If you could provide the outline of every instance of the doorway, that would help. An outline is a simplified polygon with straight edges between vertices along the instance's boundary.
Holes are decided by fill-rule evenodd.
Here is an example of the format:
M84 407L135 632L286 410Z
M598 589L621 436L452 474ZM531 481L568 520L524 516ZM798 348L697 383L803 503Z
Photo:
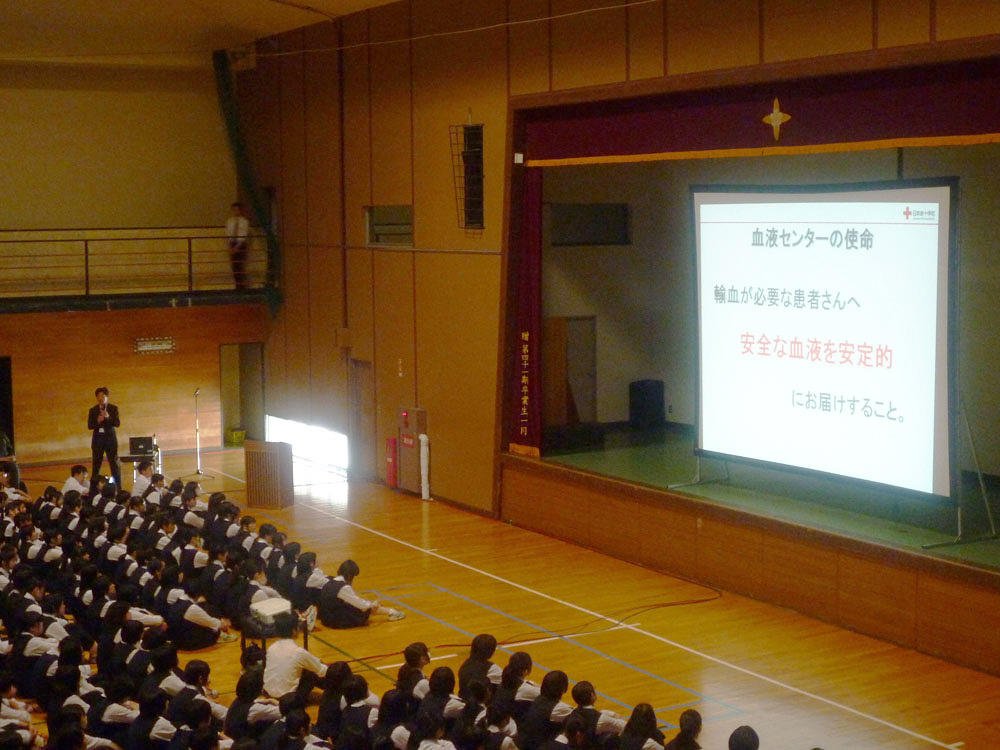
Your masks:
M15 439L13 417L12 378L11 357L0 357L0 433L5 433L10 439L13 446Z
M371 362L362 360L350 359L349 379L350 401L351 406L349 427L350 473L351 478L369 480L376 479L375 424L375 412L373 370Z
M263 367L263 342L224 344L220 346L221 408L221 418L225 445L242 444L242 439L265 440L265 421Z

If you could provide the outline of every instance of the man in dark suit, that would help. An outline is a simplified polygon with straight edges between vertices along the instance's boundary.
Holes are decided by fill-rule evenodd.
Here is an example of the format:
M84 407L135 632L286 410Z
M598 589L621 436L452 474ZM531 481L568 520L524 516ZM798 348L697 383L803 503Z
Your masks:
M106 454L115 486L121 489L121 474L118 459L118 451L116 429L120 424L118 406L109 403L110 390L103 386L95 389L96 404L90 408L88 415L88 428L93 431L92 446L93 469L91 475L96 477L100 470L103 458Z

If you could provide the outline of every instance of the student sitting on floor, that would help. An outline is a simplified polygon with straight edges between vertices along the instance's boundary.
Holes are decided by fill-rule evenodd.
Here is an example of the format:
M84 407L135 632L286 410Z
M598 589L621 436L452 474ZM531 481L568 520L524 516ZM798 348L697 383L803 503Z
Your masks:
M357 595L352 587L352 582L360 572L358 565L352 560L345 560L339 567L336 577L328 580L321 590L318 602L319 618L324 626L335 628L348 628L357 627L367 624L372 613L385 614L392 621L402 619L405 615L401 611L381 606L377 600L369 601Z
M702 725L702 719L700 713L693 709L687 709L681 713L679 720L679 730L677 735L665 745L665 750L700 750L700 746L697 741Z
M606 710L598 710L594 707L597 697L596 691L590 681L579 681L573 687L571 694L577 706L569 716L578 715L584 719L587 743L595 746L608 737L620 735L624 729L626 721L613 712Z
M64 497L68 491L74 490L82 495L87 495L90 489L88 478L89 471L85 465L76 464L71 467L71 472L70 477L65 480L61 491Z
M274 622L277 639L268 647L264 672L264 690L270 697L280 697L289 692L297 692L304 704L314 687L324 687L328 667L317 657L296 644L293 637L299 624L299 619L295 614L286 613L275 616Z
M487 703L491 699L495 688L500 684L502 672L501 668L491 661L497 646L497 641L495 637L489 634L478 634L473 640L470 647L470 655L458 670L458 694L463 700L467 700L466 690L469 683L473 680L477 680L484 684L488 690Z

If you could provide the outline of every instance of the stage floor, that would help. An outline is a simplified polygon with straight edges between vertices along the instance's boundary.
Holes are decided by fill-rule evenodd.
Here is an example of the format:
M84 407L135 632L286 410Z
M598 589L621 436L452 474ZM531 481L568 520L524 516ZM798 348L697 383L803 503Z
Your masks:
M956 536L955 509L920 500L901 500L887 493L837 494L838 488L830 482L819 492L805 480L776 481L772 473L709 459L696 461L692 434L686 429L667 429L648 433L631 433L626 430L605 433L602 446L576 449L564 448L557 454L543 455L543 460L602 475L687 494L716 504L853 538L933 556L1000 570L1000 540L990 540L927 550L921 545L952 541ZM988 529L978 484L972 480L966 490L966 534L984 536ZM703 481L690 485L700 473ZM819 501L802 498L820 496Z

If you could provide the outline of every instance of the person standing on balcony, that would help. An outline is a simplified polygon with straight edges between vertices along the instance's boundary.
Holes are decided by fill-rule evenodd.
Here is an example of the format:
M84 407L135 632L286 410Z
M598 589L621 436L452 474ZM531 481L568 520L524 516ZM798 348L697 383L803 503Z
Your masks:
M92 476L97 476L102 465L103 457L107 456L111 474L116 488L121 488L121 474L118 459L118 452L116 428L120 425L118 406L109 403L110 390L106 387L102 386L95 390L96 404L90 408L88 415L88 429L92 429Z
M226 231L230 262L236 289L242 289L247 288L247 281L245 268L248 251L249 222L244 213L243 206L240 202L234 202L231 206L231 214L226 223Z

